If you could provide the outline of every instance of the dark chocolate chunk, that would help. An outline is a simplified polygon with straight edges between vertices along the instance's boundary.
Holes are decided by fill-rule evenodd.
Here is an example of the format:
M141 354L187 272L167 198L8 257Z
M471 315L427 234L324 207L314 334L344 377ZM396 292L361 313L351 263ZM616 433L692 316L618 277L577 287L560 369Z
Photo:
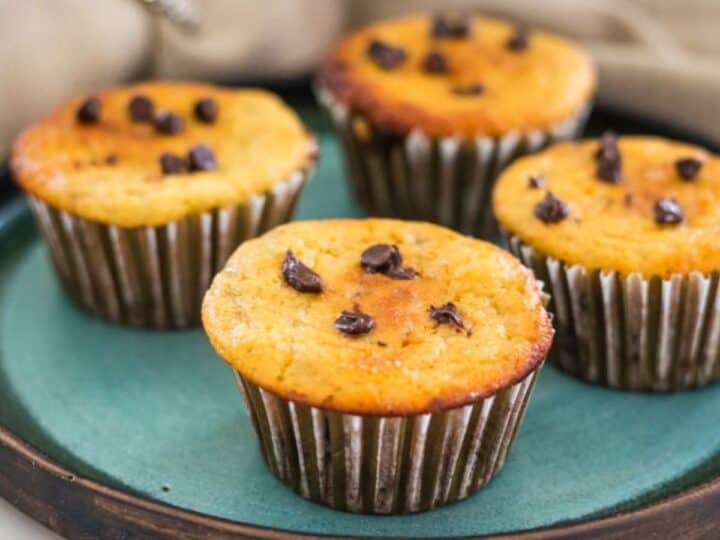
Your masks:
M185 161L182 157L171 153L163 153L159 159L162 172L167 175L184 173L187 169Z
M282 273L286 283L299 292L308 293L319 293L323 291L324 286L320 276L295 257L291 250L288 250L282 265Z
M614 184L617 184L621 182L623 177L622 174L621 165L619 161L612 161L600 160L597 162L596 173L597 178L606 182Z
M179 133L183 130L184 124L182 118L177 114L170 112L161 112L155 119L155 127L158 132L164 134L170 134L170 135Z
M683 180L688 181L694 180L702 167L702 161L695 158L683 158L685 159L680 159L675 162L675 166L678 174Z
M483 94L485 89L481 83L473 83L468 85L460 86L456 86L451 89L452 93L459 96L477 96Z
M671 197L667 197L657 200L654 206L654 218L656 223L661 224L675 225L684 222L684 216L681 208L677 200Z
M532 189L538 189L544 187L545 183L545 180L543 176L539 175L535 176L530 176L528 180L528 187Z
M191 148L188 153L188 160L190 171L206 171L215 170L217 166L214 155L210 148L203 144L199 144Z
M86 124L96 123L100 121L101 107L101 101L96 97L89 97L80 106L77 111L76 116L78 122Z
M528 28L522 25L517 25L514 29L512 35L508 39L506 45L510 50L518 52L527 49L529 45L529 32Z
M606 182L616 184L622 182L622 158L617 141L616 135L611 132L605 132L601 138L599 147L595 154L597 162L596 171L597 178Z
M434 38L452 38L459 39L471 37L472 31L471 18L465 14L436 14L433 18L431 28L431 36Z
M136 95L128 102L128 112L132 121L135 122L152 122L155 116L154 105L151 99L144 95Z
M534 215L539 219L545 223L559 223L568 217L569 213L569 208L563 201L556 197L553 193L548 191L544 199L537 204L534 209Z
M457 310L457 308L454 303L450 302L438 307L432 306L429 307L430 318L440 324L454 325L459 329L466 329L463 321Z
M595 157L597 158L616 159L620 157L619 147L618 146L617 135L611 131L605 131L601 136L598 149L596 150Z
M116 154L108 154L105 158L105 163L108 165L113 165L117 163L117 159L118 159Z
M402 266L402 258L398 248L394 245L384 244L375 244L364 250L361 256L361 266L368 272L374 272L385 273L390 267Z
M386 70L390 70L398 68L407 58L407 54L403 48L390 45L379 40L372 40L367 49L368 56L380 67Z
M196 119L201 122L208 123L213 123L216 119L218 112L218 106L216 101L212 98L206 97L197 101L194 106L194 114Z
M369 273L381 273L394 279L408 280L416 278L417 274L412 268L406 268L402 266L402 257L397 245L381 244L376 244L366 249L361 255L360 262L365 271Z
M355 306L353 311L342 311L341 315L336 319L334 325L336 329L344 333L355 336L366 334L373 330L375 326L375 322L372 317L360 311L357 305Z
M422 66L425 72L431 74L446 74L449 70L449 64L445 55L439 52L431 51L424 58Z

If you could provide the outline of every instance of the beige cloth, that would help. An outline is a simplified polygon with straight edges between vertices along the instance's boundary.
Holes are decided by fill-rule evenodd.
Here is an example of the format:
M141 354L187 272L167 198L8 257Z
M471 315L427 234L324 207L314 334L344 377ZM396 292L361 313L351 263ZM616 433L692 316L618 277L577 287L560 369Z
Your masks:
M154 4L193 5L200 22L199 31L190 34L165 19L152 18L141 0L52 0L0 1L0 34L3 38L0 60L0 159L17 131L66 96L131 78L154 76L228 80L286 78L309 72L346 27L409 11L463 9L501 15L583 39L593 53L600 68L599 101L622 109L673 123L720 143L720 0L426 0L233 0L154 0Z

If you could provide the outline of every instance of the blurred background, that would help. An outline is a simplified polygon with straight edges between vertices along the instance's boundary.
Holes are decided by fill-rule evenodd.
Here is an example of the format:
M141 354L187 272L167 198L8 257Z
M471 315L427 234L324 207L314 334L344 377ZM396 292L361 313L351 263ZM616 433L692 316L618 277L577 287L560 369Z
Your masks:
M277 89L304 88L325 51L348 29L376 19L418 10L467 10L495 14L576 37L590 47L600 67L600 105L669 123L719 143L720 137L720 0L393 0L185 0L0 0L0 118L0 162L5 158L12 139L19 130L65 97L119 82L145 78L188 78L223 82L270 85Z

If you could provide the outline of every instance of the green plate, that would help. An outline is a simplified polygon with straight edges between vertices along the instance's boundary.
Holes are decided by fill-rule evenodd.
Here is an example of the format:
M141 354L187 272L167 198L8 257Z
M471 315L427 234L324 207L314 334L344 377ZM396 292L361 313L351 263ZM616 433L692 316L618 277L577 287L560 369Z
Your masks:
M0 445L0 490L33 515L72 536L99 526L82 514L63 513L59 484L51 490L29 469L10 483L11 467L28 458L41 468L62 467L62 473L50 471L53 481L67 480L67 500L73 500L73 489L112 488L104 494L127 493L126 504L143 507L146 498L162 504L149 506L161 514L171 506L209 516L204 525L238 521L261 535L259 528L330 535L445 537L507 533L612 515L651 504L714 477L719 467L720 437L720 386L674 395L627 394L582 384L547 366L542 373L515 445L503 471L487 488L465 501L432 512L406 516L377 517L342 513L305 501L288 490L266 470L229 369L215 356L202 331L146 331L109 325L76 309L62 294L24 202L15 199L0 212L0 423L6 430ZM339 151L329 134L322 132L322 162L299 207L299 218L363 215L351 201L342 178ZM16 493L24 478L23 494L48 506L39 511ZM128 538L158 538L164 534L143 536L127 523ZM49 459L32 458L35 448ZM177 522L195 514L177 514Z

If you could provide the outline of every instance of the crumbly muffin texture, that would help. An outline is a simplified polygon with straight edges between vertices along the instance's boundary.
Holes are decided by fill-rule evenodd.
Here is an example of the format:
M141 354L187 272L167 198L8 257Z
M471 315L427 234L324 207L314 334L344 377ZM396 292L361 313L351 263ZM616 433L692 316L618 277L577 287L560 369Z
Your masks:
M12 169L16 180L24 190L53 206L92 221L128 227L160 225L212 209L244 202L311 164L316 150L314 141L295 114L277 97L266 91L250 89L228 89L200 83L154 82L104 90L66 102L19 136L12 151Z
M374 127L381 131L405 133L416 128L432 136L461 136L470 137L545 130L578 114L591 100L596 84L595 66L586 52L570 41L548 33L514 26L502 21L483 17L435 16L424 14L376 23L349 36L332 51L321 70L319 81L336 99L369 118Z
M366 414L413 414L462 405L491 394L523 378L544 359L552 338L552 328L533 277L515 258L496 247L431 224L372 219L298 222L278 227L262 237L242 244L215 279L203 302L203 324L211 342L221 357L250 381L287 399L340 412Z
M570 264L579 264L591 270L616 271L624 275L636 272L647 278L655 276L666 278L674 274L686 275L694 271L709 273L720 270L720 251L717 246L720 229L720 158L697 146L656 137L638 136L613 137L610 133L601 139L559 144L538 154L520 159L508 168L499 179L493 195L493 209L502 227L540 252Z

